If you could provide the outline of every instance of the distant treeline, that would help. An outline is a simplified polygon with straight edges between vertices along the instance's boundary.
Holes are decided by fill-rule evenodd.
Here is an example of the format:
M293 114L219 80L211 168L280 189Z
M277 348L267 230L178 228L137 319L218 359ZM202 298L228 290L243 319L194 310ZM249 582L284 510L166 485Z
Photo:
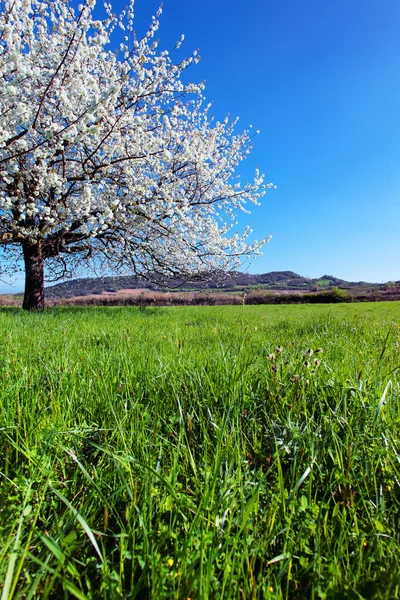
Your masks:
M345 302L379 301L400 300L400 288L357 294L353 294L337 288L325 291L309 293L284 293L280 294L266 291L251 292L247 294L204 292L183 292L179 293L163 292L151 292L147 291L136 295L116 296L102 295L60 300L50 300L49 305L55 306L66 304L70 305L115 306L178 306L190 305L195 306L231 305L286 304L323 304Z

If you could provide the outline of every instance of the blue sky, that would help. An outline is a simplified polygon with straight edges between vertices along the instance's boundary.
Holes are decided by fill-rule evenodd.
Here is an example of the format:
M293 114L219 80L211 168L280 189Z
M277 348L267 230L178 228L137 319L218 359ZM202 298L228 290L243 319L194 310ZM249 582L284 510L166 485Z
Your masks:
M206 80L206 98L214 102L213 109L218 119L228 114L240 117L239 125L244 128L251 124L262 132L255 139L253 153L241 168L244 178L251 178L256 166L277 186L245 220L254 225L257 239L272 233L273 237L262 258L252 262L250 272L291 270L308 277L317 277L327 273L349 280L383 281L400 279L400 244L398 236L400 217L400 0L337 0L333 2L318 0L200 0L165 0L159 35L162 48L171 49L181 33L185 33L184 54L199 48L202 61L190 71L192 81ZM159 3L155 0L136 0L136 28L143 33ZM120 1L112 5L119 11L126 3ZM0 291L10 290L0 285Z
M159 37L168 47L184 32L187 52L198 46L202 60L192 71L192 78L206 79L206 97L213 101L218 118L228 113L241 116L239 123L243 128L250 124L261 130L243 173L250 178L256 164L277 187L263 199L262 207L253 211L250 221L254 224L257 237L274 234L261 259L252 264L250 271L292 270L306 276L317 277L326 273L350 280L384 281L400 279L400 244L398 234L400 215L400 2L396 0L336 0L332 2L317 0L204 0L200 1L165 0ZM136 0L138 26L144 26L144 15L159 2Z

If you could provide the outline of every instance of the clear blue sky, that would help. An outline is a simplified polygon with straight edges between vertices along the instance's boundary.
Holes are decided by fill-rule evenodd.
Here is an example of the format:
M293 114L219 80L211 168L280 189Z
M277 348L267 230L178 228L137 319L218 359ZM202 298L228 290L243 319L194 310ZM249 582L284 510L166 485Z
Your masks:
M400 280L400 0L394 0L273 0L165 0L159 35L162 48L171 49L181 33L185 33L184 54L199 48L202 62L191 70L191 80L206 80L206 98L214 102L215 113L219 118L228 113L239 118L242 129L251 124L262 132L256 137L252 154L241 171L249 179L257 165L278 187L264 198L261 207L254 210L248 220L254 225L257 239L273 233L273 237L262 258L251 265L250 272L291 270L310 277L332 274L347 280L383 281ZM155 0L136 0L137 30L143 33L159 3ZM112 5L119 11L126 3L120 0Z

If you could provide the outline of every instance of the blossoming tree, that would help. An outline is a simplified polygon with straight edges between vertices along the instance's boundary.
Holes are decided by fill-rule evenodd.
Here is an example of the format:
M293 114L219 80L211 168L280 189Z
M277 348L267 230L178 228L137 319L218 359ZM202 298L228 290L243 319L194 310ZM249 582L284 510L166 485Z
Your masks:
M74 9L69 0L0 0L0 245L3 273L23 260L26 276L24 308L31 309L44 307L44 266L54 278L64 276L80 262L90 259L96 264L102 260L112 268L131 268L135 273L165 278L201 276L213 270L237 267L243 257L257 252L261 244L248 244L249 229L240 235L232 232L236 210L245 210L247 202L256 203L267 187L257 171L253 182L243 185L234 175L235 168L250 151L249 131L235 134L235 121L216 122L210 115L210 105L204 106L203 84L182 83L182 73L199 58L196 53L182 62L174 62L166 51L160 51L154 37L159 25L160 10L155 16L147 33L139 40L135 32L133 2L116 18L109 4L104 5L104 19L94 19L95 0L88 0Z

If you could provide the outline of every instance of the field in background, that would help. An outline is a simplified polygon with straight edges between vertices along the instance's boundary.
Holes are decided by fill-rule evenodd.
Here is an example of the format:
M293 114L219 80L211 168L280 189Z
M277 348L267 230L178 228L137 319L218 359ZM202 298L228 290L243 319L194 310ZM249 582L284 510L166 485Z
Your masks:
M13 308L0 310L0 577L4 598L173 598L400 599L399 535L400 509L399 403L400 329L400 302L326 305L133 308L60 308L33 315Z
M363 288L344 288L332 287L328 289L307 291L295 289L258 289L249 286L235 289L207 289L190 291L176 290L163 291L140 288L132 289L128 288L115 291L98 291L81 295L64 297L47 294L51 288L46 288L46 305L50 307L69 306L136 306L140 307L157 306L206 306L278 304L331 304L347 302L367 302L400 301L400 287L395 286L379 289L377 287L369 289ZM0 295L0 306L22 306L23 294L17 295Z

